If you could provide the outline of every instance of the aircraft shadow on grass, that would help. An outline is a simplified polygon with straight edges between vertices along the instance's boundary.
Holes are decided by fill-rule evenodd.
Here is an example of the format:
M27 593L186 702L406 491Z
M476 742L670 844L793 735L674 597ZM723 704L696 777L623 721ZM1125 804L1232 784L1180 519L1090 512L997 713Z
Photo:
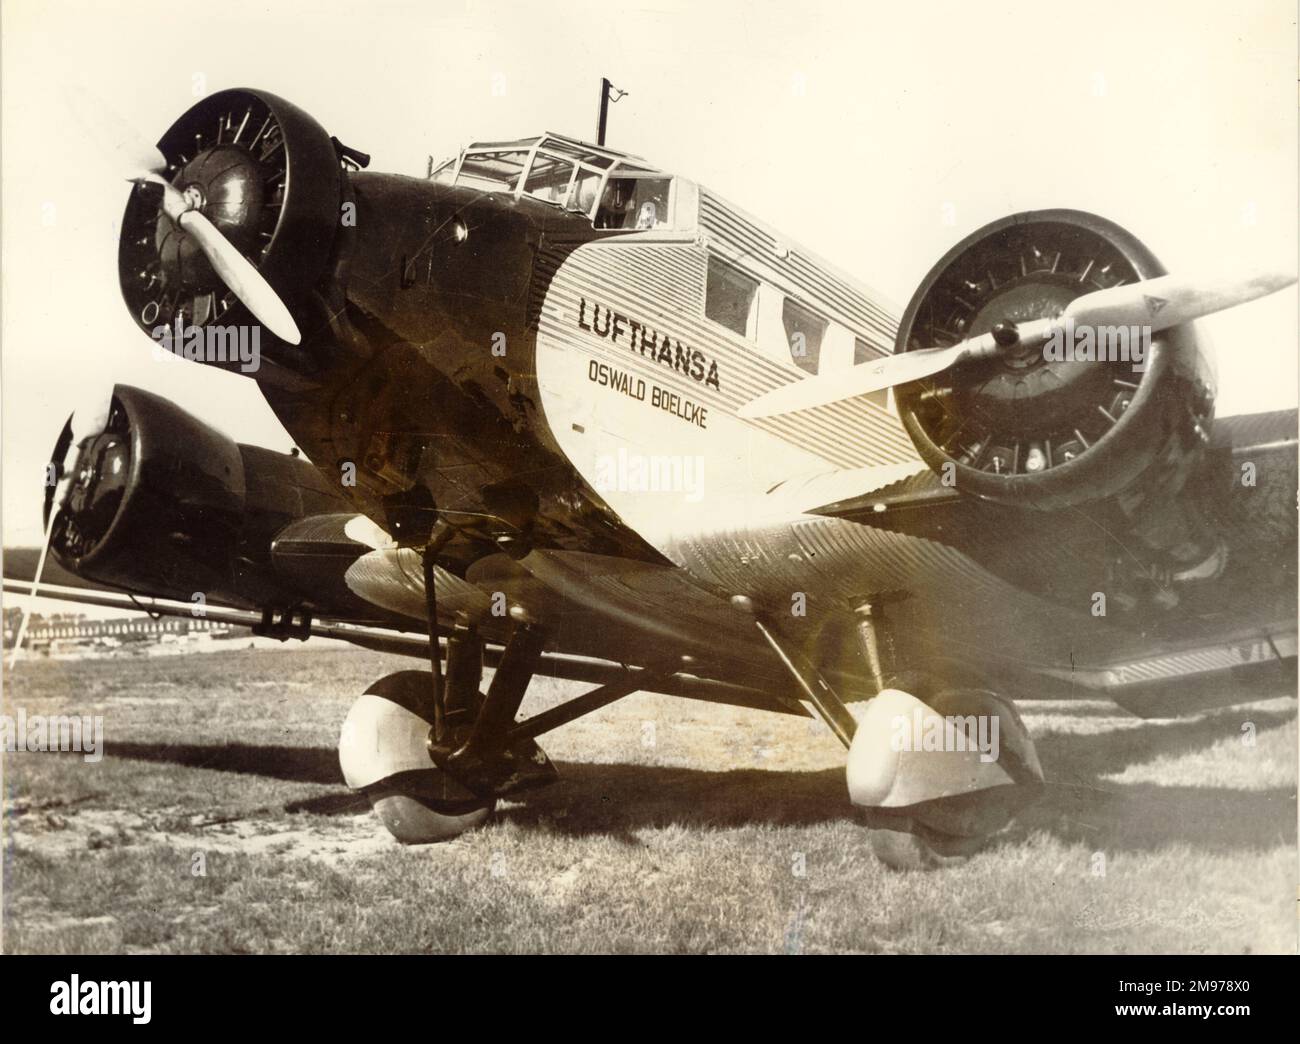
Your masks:
M1006 837L1014 841L1040 831L1064 840L1112 850L1146 851L1181 842L1200 850L1224 852L1296 844L1296 792L1283 786L1246 790L1211 785L1163 785L1145 782L1114 782L1103 777L1164 757L1189 753L1240 735L1240 722L1253 721L1259 736L1290 722L1295 711L1237 709L1185 721L1145 722L1131 729L1088 735L1046 734L1035 738L1042 758L1055 769L1037 802L1023 813ZM842 770L778 771L760 769L704 770L647 765L559 762L560 783L504 802L498 815L511 822L572 835L607 834L635 843L634 830L649 827L735 828L757 824L797 827L851 819ZM342 782L336 754L332 749L239 744L187 745L126 742L109 745L106 756L331 786ZM328 815L353 814L366 810L365 797L349 792L333 792L285 804L285 811Z

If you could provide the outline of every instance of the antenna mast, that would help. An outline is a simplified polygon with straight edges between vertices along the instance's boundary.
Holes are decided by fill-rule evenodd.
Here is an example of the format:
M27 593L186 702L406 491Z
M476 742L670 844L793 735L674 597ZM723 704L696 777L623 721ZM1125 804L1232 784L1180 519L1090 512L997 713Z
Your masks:
M628 93L615 87L608 78L601 78L601 94L598 119L597 144L603 146L606 141L606 136L608 109L610 103L618 101Z

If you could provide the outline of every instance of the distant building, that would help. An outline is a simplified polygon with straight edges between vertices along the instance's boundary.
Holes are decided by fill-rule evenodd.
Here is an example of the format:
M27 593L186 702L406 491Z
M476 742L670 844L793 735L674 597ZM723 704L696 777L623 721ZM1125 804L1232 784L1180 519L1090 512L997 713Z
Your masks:
M129 645L142 649L159 644L189 644L242 636L248 629L202 618L169 617L165 618L138 617L109 619L89 619L83 614L61 613L51 615L33 614L28 624L24 645L25 652L38 655L63 655L102 649L109 650ZM15 608L6 608L4 615L4 638L6 647L11 647L16 637L21 611Z

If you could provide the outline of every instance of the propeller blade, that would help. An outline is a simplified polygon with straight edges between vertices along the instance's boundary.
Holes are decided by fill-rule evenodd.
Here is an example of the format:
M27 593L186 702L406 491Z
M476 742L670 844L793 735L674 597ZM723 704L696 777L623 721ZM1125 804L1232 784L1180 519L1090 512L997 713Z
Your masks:
M224 283L261 323L280 339L295 346L301 342L301 335L291 314L277 293L250 262L199 210L186 209L176 218L180 226L194 237ZM170 184L164 198L164 207L170 207L168 200L181 194Z
M926 377L942 371L965 359L985 356L997 351L997 343L992 333L945 348L925 349L896 354L856 366L783 385L745 404L737 413L743 419L756 419L798 411L860 396Z
M163 189L163 209L180 227L193 236L223 282L260 322L279 338L295 346L301 342L301 335L291 314L276 292L251 263L199 210L191 208L183 193L161 176L153 173L142 173L131 180L161 185Z
M291 314L276 292L251 263L216 228L199 210L187 210L180 218L179 223L183 229L193 235L223 281L256 318L282 340L295 345L301 343L301 335Z
M128 180L162 185L164 193L164 210L194 237L222 280L259 321L280 339L295 345L301 343L301 335L290 313L274 290L247 259L198 211L190 208L182 193L158 172L166 169L167 161L158 148L145 140L129 122L82 88L74 86L68 88L65 96L70 110L91 139L119 169L133 172Z
M1111 326L1149 326L1153 333L1271 294L1296 282L1296 275L1278 270L1248 275L1168 275L1092 292L1073 300L1059 317L1021 323L1005 344L1042 343L1069 318L1076 325ZM753 419L785 414L845 400L931 376L964 361L996 354L1002 346L993 332L946 348L935 348L899 353L865 364L784 385L749 402L737 411L740 418Z
M75 121L112 166L120 171L160 172L166 169L167 161L156 145L150 142L129 122L105 103L101 97L93 94L83 86L73 84L64 87L64 100Z
M76 447L84 438L101 433L108 425L113 395L113 385L101 385L88 390L79 396L68 422L72 433L71 446Z
M1232 307L1240 305L1283 289L1296 281L1295 275L1277 271L1239 275L1219 273L1168 275L1089 293L1070 302L1062 316L1072 318L1076 325L1112 326L1149 326L1153 333Z

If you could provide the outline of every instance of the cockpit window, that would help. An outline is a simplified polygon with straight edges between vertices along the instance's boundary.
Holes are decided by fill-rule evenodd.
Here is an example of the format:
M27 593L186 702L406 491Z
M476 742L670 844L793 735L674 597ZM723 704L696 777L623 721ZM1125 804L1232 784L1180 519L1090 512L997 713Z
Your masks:
M567 205L568 209L590 215L594 206L602 177L601 173L580 168L573 189Z
M602 229L646 230L668 225L668 203L670 178L622 178L612 175L607 182L601 205L595 217L595 228Z
M558 135L547 134L537 138L474 144L462 152L458 160L445 162L429 172L430 180L493 192L508 191L518 199L526 197L585 215L597 229L634 231L669 227L671 220L670 208L673 180L632 156Z
M528 151L500 151L496 152L467 153L463 158L457 179L458 183L466 181L485 182L502 187L513 192L528 162L529 155Z
M546 202L560 204L564 202L574 170L574 162L563 159L540 154L535 157L524 185L524 193Z

